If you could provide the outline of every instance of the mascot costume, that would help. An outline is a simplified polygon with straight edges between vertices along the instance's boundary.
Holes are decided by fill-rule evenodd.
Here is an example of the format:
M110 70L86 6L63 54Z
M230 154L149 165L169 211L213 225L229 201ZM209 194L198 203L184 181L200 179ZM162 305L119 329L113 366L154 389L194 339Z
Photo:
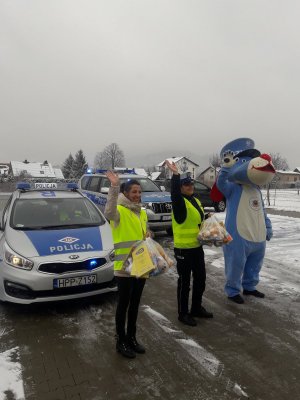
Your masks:
M259 273L262 266L265 253L266 241L272 238L272 224L266 214L259 185L265 185L271 181L275 173L271 158L268 154L262 154L254 148L254 141L248 138L241 138L230 142L224 146L220 153L222 165L216 184L218 190L226 197L227 207L225 223L226 228L233 238L232 242L223 247L225 264L225 272L226 278L225 291L229 299L239 304L245 303L240 293L243 287L243 294L263 298L264 294L255 289L259 281Z

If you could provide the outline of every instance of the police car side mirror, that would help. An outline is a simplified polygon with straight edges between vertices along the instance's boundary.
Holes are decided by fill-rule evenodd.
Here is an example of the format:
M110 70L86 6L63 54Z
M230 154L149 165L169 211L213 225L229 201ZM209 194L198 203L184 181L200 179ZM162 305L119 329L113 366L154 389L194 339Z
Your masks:
M166 191L166 190L165 186L160 186L160 188L162 191Z
M100 192L103 194L107 194L109 190L110 189L106 187L102 187L104 188L101 188Z

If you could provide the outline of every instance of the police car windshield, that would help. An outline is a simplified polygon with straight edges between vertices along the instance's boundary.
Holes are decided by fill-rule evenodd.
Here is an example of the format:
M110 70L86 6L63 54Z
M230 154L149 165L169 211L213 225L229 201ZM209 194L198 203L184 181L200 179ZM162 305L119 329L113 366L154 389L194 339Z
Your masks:
M44 199L17 199L14 205L10 220L10 224L12 228L20 230L37 229L54 229L75 228L89 226L97 226L105 224L105 220L93 204L91 204L86 198L46 198Z
M152 181L150 179L146 178L137 178L133 175L132 179L136 180L140 183L142 192L161 192L160 188ZM128 178L124 178L120 177L120 181L121 183L125 182L129 180Z

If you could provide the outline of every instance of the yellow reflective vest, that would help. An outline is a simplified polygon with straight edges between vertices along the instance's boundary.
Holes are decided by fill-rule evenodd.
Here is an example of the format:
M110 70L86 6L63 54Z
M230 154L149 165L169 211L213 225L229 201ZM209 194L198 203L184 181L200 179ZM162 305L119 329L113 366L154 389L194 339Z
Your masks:
M198 210L193 206L191 202L184 198L185 203L187 211L187 215L185 220L182 224L178 224L175 219L172 212L172 226L174 238L174 248L186 249L200 247L200 244L197 237L201 223L202 223L201 216ZM204 211L200 201L196 197L195 199L204 215Z
M115 253L114 266L114 270L121 270L124 262L129 254L131 248L136 242L145 238L146 231L147 227L147 216L146 211L142 208L139 216L135 213L129 209L119 204L117 207L120 215L120 222L116 227L114 221L111 221L110 223L112 230L114 245Z

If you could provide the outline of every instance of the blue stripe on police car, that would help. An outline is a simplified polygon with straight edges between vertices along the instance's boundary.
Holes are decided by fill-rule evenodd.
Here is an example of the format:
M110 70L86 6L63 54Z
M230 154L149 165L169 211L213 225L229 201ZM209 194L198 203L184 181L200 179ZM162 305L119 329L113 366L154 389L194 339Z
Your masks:
M70 234L70 229L66 230L51 230L27 231L25 232L40 256L43 256L76 252L99 251L103 250L101 235L98 227L88 227L90 228L71 229L72 237Z

